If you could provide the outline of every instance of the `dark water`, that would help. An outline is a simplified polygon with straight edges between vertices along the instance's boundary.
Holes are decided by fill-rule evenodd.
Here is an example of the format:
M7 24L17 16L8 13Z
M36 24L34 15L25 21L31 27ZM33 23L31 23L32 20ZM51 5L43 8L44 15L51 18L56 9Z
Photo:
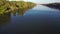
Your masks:
M60 32L60 10L58 10L46 7L41 5L38 5L33 8L28 10L24 9L23 9L21 13L21 11L19 12L13 12L10 14L5 14L0 16L0 33L2 34L6 34L4 33L8 34L12 34L10 33L15 34L23 32L25 33L26 32L40 32L45 33L46 31L46 33L50 32L51 33L52 32L57 33L55 32Z

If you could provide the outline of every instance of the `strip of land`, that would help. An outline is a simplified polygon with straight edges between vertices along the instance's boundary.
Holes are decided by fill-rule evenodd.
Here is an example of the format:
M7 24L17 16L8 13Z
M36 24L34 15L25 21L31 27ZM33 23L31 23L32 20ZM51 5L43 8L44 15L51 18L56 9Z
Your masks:
M31 2L27 2L21 1L4 1L0 0L0 14L7 13L13 11L15 11L20 9L24 9L33 7L37 4Z
M43 4L41 5L47 6L51 8L58 9L60 10L60 3L51 3L47 4Z

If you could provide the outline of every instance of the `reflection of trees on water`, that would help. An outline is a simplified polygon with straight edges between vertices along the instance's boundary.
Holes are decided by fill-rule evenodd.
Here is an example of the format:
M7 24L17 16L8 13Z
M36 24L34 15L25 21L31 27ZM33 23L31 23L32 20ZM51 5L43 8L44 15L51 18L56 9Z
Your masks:
M29 9L20 9L22 10L18 10L18 15L22 15L23 17L24 13Z
M1 15L0 16L0 24L1 24L5 23L10 22L10 14L3 14Z
M26 11L33 8L34 7L30 7L30 8L19 9L16 11L12 12L15 17L17 15L15 14L23 16Z
M6 13L4 14L0 14L0 24L4 23L9 22L11 18L10 19L11 14L10 13ZM23 16L26 11L34 7L31 7L29 8L18 9L17 11L12 11L12 13L14 16L19 15Z
M17 15L22 15L23 17L24 13L29 9L22 9L18 10L14 12L13 13L13 14L15 17L17 13Z
M22 15L23 16L26 11L26 9L20 9L22 10L18 10L18 15Z

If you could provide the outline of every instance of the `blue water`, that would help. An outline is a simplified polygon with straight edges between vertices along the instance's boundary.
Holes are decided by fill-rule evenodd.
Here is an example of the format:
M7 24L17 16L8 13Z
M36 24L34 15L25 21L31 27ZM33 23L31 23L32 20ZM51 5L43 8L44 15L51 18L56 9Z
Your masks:
M53 32L60 32L60 10L49 8L45 6L39 5L38 5L33 8L28 10L22 15L18 15L18 14L17 12L15 16L14 17L13 13L11 13L7 21L6 19L6 22L1 24L0 25L0 33L2 34L6 33L7 34L12 34L10 33L15 34L23 32L25 33L26 32L40 32L44 33L47 32L45 33L50 32L50 33ZM0 20L1 20L1 19L0 18Z

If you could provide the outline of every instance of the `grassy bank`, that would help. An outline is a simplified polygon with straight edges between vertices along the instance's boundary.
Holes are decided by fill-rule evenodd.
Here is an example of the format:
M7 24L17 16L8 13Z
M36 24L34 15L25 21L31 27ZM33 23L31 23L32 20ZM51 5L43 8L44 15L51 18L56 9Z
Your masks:
M16 11L20 9L24 9L33 7L37 4L31 2L27 2L21 1L0 1L0 14L7 13L14 11Z

